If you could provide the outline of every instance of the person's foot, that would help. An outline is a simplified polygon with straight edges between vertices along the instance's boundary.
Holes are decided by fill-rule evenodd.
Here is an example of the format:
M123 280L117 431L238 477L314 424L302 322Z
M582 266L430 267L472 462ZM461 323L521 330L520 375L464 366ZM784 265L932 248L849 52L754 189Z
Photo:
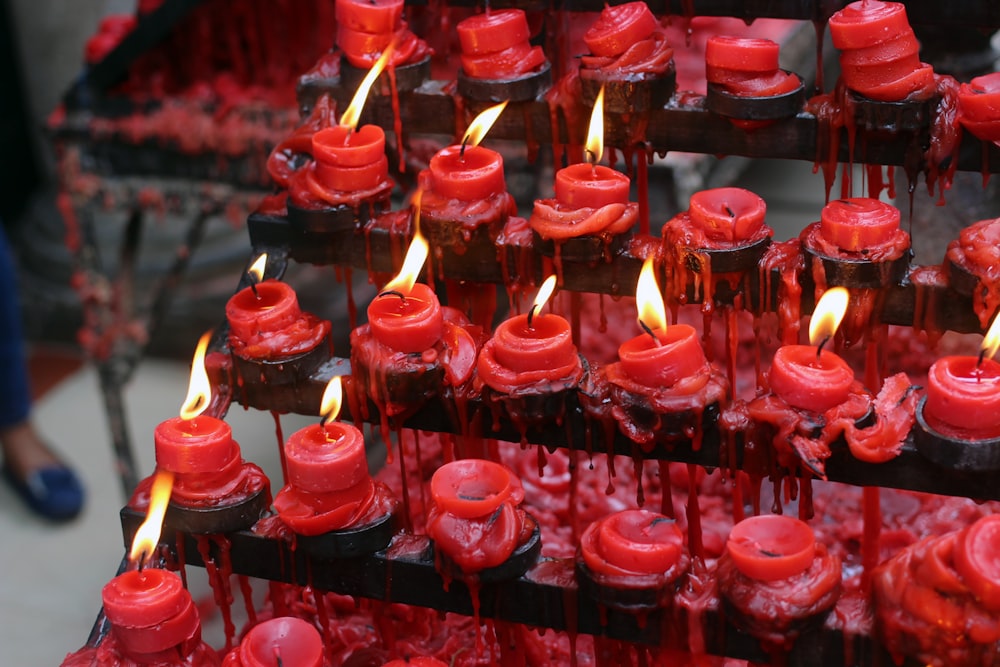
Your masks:
M26 421L13 427L0 431L0 444L3 454L2 477L31 509L41 516L56 521L70 520L80 513L84 502L83 488L75 473L52 452L40 437L30 422Z

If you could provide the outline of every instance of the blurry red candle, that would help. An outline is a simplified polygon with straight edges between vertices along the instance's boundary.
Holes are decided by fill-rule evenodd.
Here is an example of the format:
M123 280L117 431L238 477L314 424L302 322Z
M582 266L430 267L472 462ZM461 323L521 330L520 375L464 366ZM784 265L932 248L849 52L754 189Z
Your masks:
M330 421L324 424L313 424L294 432L285 445L285 452L288 470L288 483L307 492L324 493L348 491L367 481L369 476L363 436L355 426L336 421Z
M461 60L463 72L469 77L488 80L504 80L516 78L537 70L547 61L541 47L530 45L528 39L530 35L526 16L523 10L517 9L498 10L492 10L465 19L456 26L462 51Z
M683 551L683 534L674 521L665 516L644 510L627 510L618 512L591 524L581 538L581 554L586 565L593 573L618 575L625 573L648 574L666 573L680 561Z
M307 667L322 667L324 652L322 639L317 629L309 623L301 619L292 617L280 617L265 621L253 627L244 637L239 646L231 651L224 660L223 667L280 667L284 666Z
M892 205L870 198L850 198L832 201L823 208L821 215L820 232L827 241L848 252L858 252L889 243L893 241L900 224L900 211Z
M974 78L969 82L960 84L958 97L959 107L959 121L971 134L984 141L1000 141L1000 71Z
M135 656L151 656L180 645L200 642L201 632L200 618L191 597L176 574L160 569L148 568L142 571L130 571L116 577L106 584L102 592L104 610L120 647L129 654Z
M1000 559L996 558L1000 550L1000 515L990 515L980 519L963 531L955 545L954 558L955 569L962 577L968 587L985 607L995 612L1000 612Z
M812 564L815 554L815 539L812 529L805 523L795 518L782 515L762 515L748 518L734 525L726 544L726 549L736 568L746 576L759 581L775 581L792 577L806 571Z
M222 420L206 415L199 415L192 418L175 417L159 423L154 432L155 451L157 466L168 471L185 474L211 473L221 470L239 456L239 449L232 437L231 427Z
M383 129L374 125L365 125L356 130L350 127L339 125L320 130L312 136L312 149L315 162L314 173L316 180L329 189L343 192L371 190L388 180L388 162L385 153L385 137Z

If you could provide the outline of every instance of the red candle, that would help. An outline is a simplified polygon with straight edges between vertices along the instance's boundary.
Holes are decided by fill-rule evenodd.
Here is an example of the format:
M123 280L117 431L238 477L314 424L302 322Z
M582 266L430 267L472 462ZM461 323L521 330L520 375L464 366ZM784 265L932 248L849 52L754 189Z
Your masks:
M449 667L446 663L431 657L422 657L417 657L409 658L405 660L399 659L384 663L383 667Z
M415 283L409 291L401 296L395 293L384 293L375 298L369 306L367 311L369 323L373 335L380 344L404 353L419 353L434 346L441 337L443 326L443 316L440 303L433 291L425 284Z
M973 439L984 439L1000 436L1000 363L985 357L980 364L975 356L949 356L937 360L928 371L927 397L924 407L924 416L930 426L944 434Z
M369 477L363 434L352 425L334 421L322 425L316 424L305 427L293 433L286 443L284 449L286 457L289 483L302 490L314 493L328 493L350 490L368 481Z
M223 663L223 667L280 667L284 666L307 667L319 667L323 665L324 652L323 641L317 629L311 624L301 619L292 617L280 617L265 621L253 627L245 636L238 647L230 652Z
M102 599L105 613L112 626L112 631L122 650L133 655L151 655L182 645L191 650L190 642L200 643L201 631L199 615L190 595L177 575L162 569L147 568L142 571L130 571L117 576L105 585L102 591Z
M522 500L524 493L519 481L507 467L494 462L478 459L461 459L442 466L432 477L430 489L435 503L438 508L460 518L473 518L491 515L502 504L509 501L519 505Z
M741 188L727 187L699 191L690 198L688 213L693 224L703 230L710 240L734 243L753 238L761 233L765 226L766 205L763 199L754 193Z
M400 26L404 4L404 0L337 0L335 4L335 16L338 26L356 31L374 34L392 33Z
M356 131L349 127L338 125L317 131L312 138L312 149L315 162L314 175L318 182L332 190L343 192L372 190L388 180L388 162L385 153L385 135L381 127L374 125L363 125Z
M995 612L1000 612L1000 560L996 557L1000 550L1000 515L990 515L978 520L961 534L955 545L954 556L955 569L962 577L966 584L983 606Z
M642 574L665 573L676 565L682 556L683 546L683 533L673 520L665 516L644 510L624 510L591 524L581 538L581 553L588 568L595 573L619 574L623 571Z
M240 456L239 447L233 439L231 429L227 423L217 418L206 415L200 415L191 419L176 417L164 421L158 424L154 432L155 455L158 467L171 472L183 474L213 473L222 470Z
M431 190L440 196L468 202L485 199L506 191L502 157L495 151L479 146L466 146L464 150L458 144L444 148L432 157L429 166L431 178L430 183Z
M813 562L816 550L814 533L806 523L792 517L781 515L762 515L745 519L734 526L727 540L726 551L738 570L751 579L767 582L790 578L807 570Z
M249 340L263 331L275 331L286 327L302 314L294 291L288 284L275 280L266 280L255 285L256 292L250 287L242 289L229 299L226 306L226 315L230 330L230 336L245 340Z
M589 208L598 208L611 204L628 204L630 181L627 176L608 167L583 163L579 163L559 170L556 175L554 191L558 203L570 209Z
M969 83L962 83L959 88L959 120L963 126L978 138L984 141L1000 141L1000 71L973 78Z
M578 361L576 349L572 342L570 325L563 317L554 314L536 315L529 322L527 314L521 314L502 322L496 329L492 339L495 359L503 366L516 372L546 371L563 368Z
M900 213L898 209L888 204L872 198L851 198L832 201L822 209L820 231L823 237L830 243L845 251L852 252L859 252L892 242L900 224Z
M773 72L778 69L780 48L776 42L768 39L727 36L711 36L705 45L706 70L710 75L715 69L727 72L738 72L747 75L756 75Z
M678 381L697 374L707 363L706 357L693 327L683 324L675 324L665 330L659 329L654 331L656 339L645 333L628 340L619 347L619 358L623 369L630 378L639 383L647 386L668 388L674 386Z
M525 13L519 9L491 11L464 19L456 27L462 48L461 63L464 72L468 77L491 80L502 80L515 78L537 70L545 63L546 59L541 47L531 46L528 40L530 33Z
M787 345L779 348L775 353L768 377L771 391L793 407L818 412L823 412L844 402L855 379L853 371L841 357L826 350L817 351L817 347L802 345Z
M644 2L631 2L614 6L605 6L598 20L593 23L584 34L583 39L590 51L593 55L609 57L618 55L634 44L648 37L659 25L655 17Z

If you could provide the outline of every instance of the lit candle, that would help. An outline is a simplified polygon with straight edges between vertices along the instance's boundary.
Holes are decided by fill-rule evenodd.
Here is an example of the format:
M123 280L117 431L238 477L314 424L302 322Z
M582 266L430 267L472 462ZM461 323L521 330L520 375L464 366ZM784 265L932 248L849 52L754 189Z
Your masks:
M816 553L815 537L811 528L803 521L783 515L762 515L746 518L734 526L727 540L726 552L738 570L751 579L768 582L791 578L806 571L811 565Z
M588 569L594 574L622 575L635 574L646 575L667 573L680 561L683 553L683 534L675 521L663 515L643 510L625 510L611 515L588 526L580 540L580 553Z
M841 357L823 348L823 344L832 337L846 312L849 296L844 288L836 287L826 291L817 305L810 323L809 337L812 345L786 345L779 348L775 353L768 376L769 384L772 392L792 407L818 412L823 412L844 402L855 379L853 371Z
M900 229L900 211L891 205L872 198L847 198L833 201L824 206L821 213L820 232L824 239L842 250L850 252L861 252L893 242Z
M692 224L703 231L708 240L735 244L757 240L768 232L765 222L766 212L766 202L758 195L742 188L727 187L703 190L691 195L688 212Z
M486 199L506 191L502 157L496 152L478 145L507 105L506 101L480 113L471 123L460 145L447 146L430 159L428 188L429 192L444 198L461 200L467 202Z
M683 324L667 325L665 309L655 276L653 258L649 256L644 263L636 288L637 306L639 310L638 323L646 332L623 343L619 348L619 358L622 370L634 381L649 387L668 388L673 387L683 380L702 375L702 385L708 376L700 372L707 367L707 360L693 327Z
M1000 364L992 359L1000 343L1000 318L995 317L982 343L980 356L947 356L934 362L928 372L927 396L924 408L924 416L929 426L944 435L964 439L981 440L1000 436Z
M461 62L464 73L471 78L490 80L507 80L516 78L538 70L546 61L545 55L540 46L531 46L528 40L530 35L525 11L518 9L492 10L465 19L456 26L462 51Z
M292 617L280 617L270 619L254 626L244 637L239 646L235 648L228 654L223 662L221 667L319 667L323 666L324 652L323 641L317 629L307 621Z

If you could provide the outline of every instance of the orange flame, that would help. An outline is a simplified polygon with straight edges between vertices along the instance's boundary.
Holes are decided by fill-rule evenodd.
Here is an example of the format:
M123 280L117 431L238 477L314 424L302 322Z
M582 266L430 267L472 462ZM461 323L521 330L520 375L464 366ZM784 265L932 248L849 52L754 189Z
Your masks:
M504 102L486 109L476 116L463 137L462 144L466 146L477 146L481 142L507 105L509 101Z
M350 103L341 116L339 124L352 130L357 127L367 96L373 84L384 70L395 47L396 42L395 37L392 42L388 45L361 82Z
M211 400L211 386L204 362L208 345L213 332L209 331L202 335L199 341L193 358L188 390L187 394L179 412L181 418L187 420L193 419L202 413L208 406Z
M174 477L172 472L161 469L157 471L152 484L150 502L146 517L138 529L134 537L129 554L129 561L135 564L141 568L144 562L154 551L158 543L161 532L162 523L171 493Z
M995 315L992 323L984 337L981 345L981 349L984 357L992 357L1000 347L1000 324L1000 318Z
M260 283L263 279L264 274L268 257L268 253L262 253L253 263L250 267L247 272L254 280L255 283Z
M668 326L665 308L662 297L656 278L654 268L654 259L651 255L644 262L636 285L636 298L638 314L638 321L653 330L660 329L666 331Z
M404 259L403 265L398 274L384 287L383 291L394 290L406 295L411 292L414 284L423 267L428 255L428 243L418 229L413 238ZM416 210L419 211L419 203Z
M556 275L552 274L546 279L541 286L533 302L532 309L533 312L540 312L555 290L556 282Z
M588 134L585 146L589 161L593 164L599 163L603 154L604 132L604 120L603 116L604 96L604 86L603 84L596 99L592 112L589 125Z
M835 334L846 313L850 297L848 290L843 287L833 287L824 292L816 306L810 321L809 332L809 340L812 345L816 345Z
M321 400L320 413L322 419L321 423L325 424L327 422L336 419L341 409L343 397L342 380L340 376L334 376L328 383L325 389Z

